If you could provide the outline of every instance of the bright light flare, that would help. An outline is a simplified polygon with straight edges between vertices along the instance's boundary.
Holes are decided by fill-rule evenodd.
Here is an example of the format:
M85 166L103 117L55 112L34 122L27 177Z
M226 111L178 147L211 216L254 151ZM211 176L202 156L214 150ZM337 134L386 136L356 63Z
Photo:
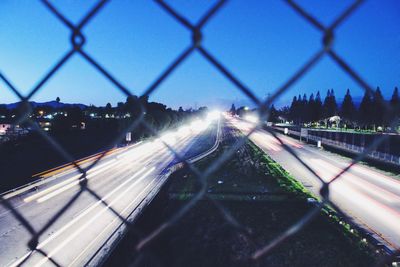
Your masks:
M168 144L170 144L174 143L176 139L174 134L172 133L166 133L159 138L164 142Z
M221 114L221 112L217 110L216 110L209 112L207 115L206 119L207 121L211 121L218 120L220 118Z
M247 115L243 118L247 121L253 123L257 123L259 122L259 118L257 116L253 115Z
M191 130L189 126L183 126L178 129L178 133L180 136L184 136L189 134Z
M209 125L209 122L201 120L197 120L193 121L190 125L190 127L193 131L198 132L205 130Z

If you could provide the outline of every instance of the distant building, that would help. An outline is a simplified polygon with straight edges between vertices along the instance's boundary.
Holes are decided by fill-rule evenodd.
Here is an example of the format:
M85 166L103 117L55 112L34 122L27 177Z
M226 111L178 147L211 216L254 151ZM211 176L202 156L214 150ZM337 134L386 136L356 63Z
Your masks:
M7 131L11 128L12 128L12 124L8 124L4 123L2 124L0 124L0 135L6 135Z
M6 123L2 122L1 124L0 122L0 142L4 142L17 139L17 138L25 135L29 133L29 131L25 128L23 128L19 125L14 124L10 123Z
M18 125L7 123L4 123L0 124L0 135L23 135L29 132L28 131L28 130L24 128L20 127L20 125Z
M44 130L47 131L51 130L51 126L52 126L51 122L46 120L42 120L38 122L39 126Z

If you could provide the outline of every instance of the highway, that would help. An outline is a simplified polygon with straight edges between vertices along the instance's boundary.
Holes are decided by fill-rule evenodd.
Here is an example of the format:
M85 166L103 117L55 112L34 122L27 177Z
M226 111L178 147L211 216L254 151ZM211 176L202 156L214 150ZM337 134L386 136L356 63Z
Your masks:
M173 155L163 142L169 143L180 155L194 156L190 149L196 148L197 155L200 147L204 146L204 151L210 149L203 144L205 134L209 140L216 138L217 122L213 121L196 121L186 126L182 126L178 131L167 133L158 139L145 142L123 149L118 149L101 160L95 167L88 171L87 177L88 187L98 195L100 199L85 191L80 194L80 183L81 175L73 168L63 168L59 173L51 171L53 175L43 180L3 194L3 198L8 200L17 211L23 215L36 231L41 230L68 201L78 194L76 201L47 229L40 236L37 249L44 252L46 256L37 251L31 251L27 245L32 236L12 213L2 205L0 209L0 266L52 266L56 265L65 266L79 266L96 264L94 258L98 259L99 253L110 238L122 224L123 220L128 217L131 219L140 214L140 210L149 198L153 197L166 179L166 175L159 175L177 161Z
M391 174L379 171L365 165L357 164L330 185L330 200L342 210L349 218L362 227L383 239L383 243L394 249L400 249L400 181L394 178ZM322 183L281 145L278 140L265 130L257 130L248 137L294 177L317 196ZM302 160L310 166L325 182L329 181L350 163L349 159L340 156L317 148L281 134L276 134L284 143L292 148ZM228 118L229 123L246 134L254 127L254 123L236 118Z

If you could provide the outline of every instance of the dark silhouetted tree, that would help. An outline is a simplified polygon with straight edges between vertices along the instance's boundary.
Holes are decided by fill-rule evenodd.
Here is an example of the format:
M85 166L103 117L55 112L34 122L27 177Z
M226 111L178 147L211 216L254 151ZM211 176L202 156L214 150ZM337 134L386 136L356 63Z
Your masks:
M312 111L312 121L316 121L314 122L320 121L323 117L323 107L321 98L320 93L319 91L318 91L315 97L314 103Z
M112 107L110 103L107 103L105 107L105 111L104 109L106 115L110 116L112 113Z
M373 94L372 101L371 109L372 113L372 122L374 126L383 126L385 117L386 115L386 110L387 110L385 106L386 104L379 87L377 87Z
M398 124L398 120L400 117L400 101L398 89L399 88L395 87L390 101L391 111L391 113L389 117L389 124L391 124L396 120Z
M269 112L269 116L268 121L276 123L277 122L279 122L279 118L278 118L279 116L278 112L275 107L273 103L272 106L270 108Z
M296 96L294 96L290 107L289 118L292 121L297 124L298 122L299 103L299 102Z
M300 119L300 123L303 123L308 122L308 113L307 115L308 109L308 104L307 95L305 94L304 93L300 103L300 111L299 109L300 115L299 113Z
M372 108L372 100L369 91L366 91L362 99L361 103L359 107L358 114L358 120L359 124L365 128L372 124L373 119L372 118L372 111L371 106Z
M56 99L57 104L58 103L60 103L60 98L58 96Z
M6 106L5 104L0 104L0 120L2 116L3 117L8 117L10 112L9 111Z
M137 118L140 114L141 109L140 106L139 98L137 96L133 95L127 97L126 104L125 103L126 112L130 114L133 118Z
M235 115L236 113L236 108L234 104L232 104L229 113L230 111L231 115Z
M279 115L278 119L280 120L279 116L280 117L282 118L282 119L287 121L290 120L290 107L286 106L282 107L278 112L278 117Z
M336 100L333 89L329 90L328 89L327 95L324 101L323 107L324 111L324 118L328 118L337 115L337 105Z
M315 101L314 94L312 93L309 98L306 108L306 121L309 122L313 122L313 112L315 105Z
M351 96L350 91L348 88L347 91L340 109L340 115L345 122L348 123L354 123L355 120L357 115L357 111Z

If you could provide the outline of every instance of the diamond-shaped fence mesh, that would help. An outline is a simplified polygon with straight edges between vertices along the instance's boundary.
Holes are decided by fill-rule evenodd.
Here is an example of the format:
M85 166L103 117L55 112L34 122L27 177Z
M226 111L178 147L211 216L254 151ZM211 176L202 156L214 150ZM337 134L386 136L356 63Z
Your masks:
M100 0L77 24L73 23L48 0L40 1L57 19L61 23L70 30L70 38L71 48L63 54L37 83L25 97L1 71L0 78L8 88L12 92L23 102L23 111L18 121L27 123L44 138L50 147L56 151L68 162L72 162L74 166L81 174L79 181L80 188L69 201L65 203L41 229L35 229L19 210L15 208L8 199L1 197L0 202L23 226L31 234L31 240L26 245L30 253L17 264L21 265L36 253L41 254L54 264L59 265L40 245L39 239L79 198L84 192L89 193L103 205L110 209L125 225L130 226L130 222L116 210L111 207L104 198L92 189L87 179L87 174L109 151L102 152L90 166L84 167L61 145L30 118L32 108L29 102L53 76L62 71L62 67L70 60L73 55L81 57L88 64L101 74L113 84L115 89L121 92L126 96L132 96L131 90L127 88L100 63L93 58L85 49L86 38L82 31L92 19L100 13L102 9L107 8L107 0ZM163 82L173 74L174 70L196 52L212 65L216 71L228 80L252 102L258 108L261 121L266 121L269 116L269 108L276 99L291 88L293 84L308 73L325 56L330 57L342 70L365 90L372 92L371 86L334 50L334 36L336 28L350 18L354 11L362 5L363 1L355 1L340 14L336 18L330 25L325 25L294 1L289 0L285 1L298 15L321 33L321 48L298 70L266 99L260 99L247 86L207 49L202 45L203 35L203 28L207 23L211 23L216 14L223 11L223 7L229 3L223 0L216 2L201 18L197 23L193 24L164 1L158 0L157 4L169 16L177 22L177 27L183 27L189 30L191 34L191 44L181 52L145 90L142 96L149 96L154 93ZM387 135L383 135L372 143L333 179L327 182L297 155L296 151L286 144L273 130L269 133L295 158L321 181L323 185L320 192L321 200L314 208L277 237L271 240L265 240L265 244L252 253L250 258L255 261L267 254L291 236L295 235L307 225L320 211L327 204L336 207L330 200L330 185L365 157L385 140ZM215 160L205 171L201 171L191 162L186 160L172 145L164 144L173 154L177 161L182 162L198 179L201 186L191 199L176 213L138 243L136 249L140 252L142 248L159 236L162 232L176 223L201 199L206 197L207 183L207 177L216 171L221 165L229 160L239 148L245 144L249 137L263 125L260 124L252 128L222 155ZM120 136L116 136L112 144L116 144L125 138L125 133L142 126L157 136L157 131L144 121L145 108L139 101L135 103L141 107L140 115ZM246 227L240 224L220 202L212 201L227 222L240 232ZM389 258L379 263L385 264L391 262ZM384 105L385 109L390 109L389 105ZM393 120L392 127L397 124Z

